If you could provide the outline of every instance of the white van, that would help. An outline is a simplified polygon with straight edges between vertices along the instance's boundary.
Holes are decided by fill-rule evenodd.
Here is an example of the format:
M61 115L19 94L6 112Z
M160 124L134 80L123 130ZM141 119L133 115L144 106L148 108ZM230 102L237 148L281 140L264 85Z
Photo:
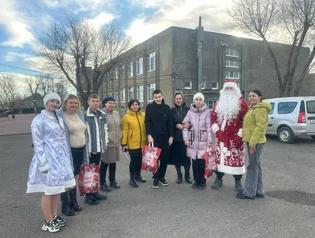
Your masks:
M293 143L298 136L311 136L315 141L315 96L310 96L306 97L289 97L281 98L265 99L270 102L272 106L272 109L269 113L269 120L268 125L267 134L272 135L277 135L280 141L286 143Z

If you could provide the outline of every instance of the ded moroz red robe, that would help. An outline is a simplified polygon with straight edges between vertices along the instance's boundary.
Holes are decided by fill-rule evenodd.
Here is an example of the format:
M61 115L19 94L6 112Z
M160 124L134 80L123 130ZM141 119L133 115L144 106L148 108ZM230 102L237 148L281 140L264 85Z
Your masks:
M214 133L216 138L215 151L217 159L217 171L220 172L235 175L240 175L245 173L245 169L244 148L242 140L242 127L243 119L245 115L248 110L248 106L246 102L240 97L239 102L240 109L237 116L232 119L226 119L220 120L218 114L215 109L216 109L217 102L213 105L213 109L211 113L211 121L212 125L211 127Z

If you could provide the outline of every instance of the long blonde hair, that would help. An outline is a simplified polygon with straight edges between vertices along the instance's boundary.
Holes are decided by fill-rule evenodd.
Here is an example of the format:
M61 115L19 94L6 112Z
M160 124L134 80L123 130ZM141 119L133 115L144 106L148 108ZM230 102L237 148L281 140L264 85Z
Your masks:
M78 103L78 108L80 108L80 101L78 97L79 96L77 96L73 94L68 94L65 98L63 102L63 103L62 107L63 111L66 111L66 106L69 100L74 99L76 99Z

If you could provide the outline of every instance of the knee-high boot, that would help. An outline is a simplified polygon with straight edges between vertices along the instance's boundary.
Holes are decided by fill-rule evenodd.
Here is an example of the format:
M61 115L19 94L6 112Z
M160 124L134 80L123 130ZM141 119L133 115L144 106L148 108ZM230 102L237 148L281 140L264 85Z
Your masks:
M77 194L77 190L78 189L74 188L73 189L69 191L70 204L71 204L74 211L78 212L82 211L82 209L79 205L77 201L76 194Z
M61 210L64 215L69 216L74 216L75 214L75 212L72 207L69 200L69 192L64 192L60 194L62 205Z

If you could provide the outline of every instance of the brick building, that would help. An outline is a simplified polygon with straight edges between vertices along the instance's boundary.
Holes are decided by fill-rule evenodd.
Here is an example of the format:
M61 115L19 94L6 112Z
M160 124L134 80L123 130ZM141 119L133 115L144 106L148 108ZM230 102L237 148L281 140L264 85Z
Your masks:
M120 110L124 110L128 101L133 98L137 98L144 106L151 101L153 90L157 88L162 90L166 103L172 106L174 93L179 90L183 92L188 103L190 103L195 92L200 91L205 95L206 102L210 105L218 98L224 79L233 79L237 80L244 96L250 89L260 89L267 98L279 96L276 75L269 53L261 41L236 37L230 35L204 31L200 21L196 30L177 27L171 27L130 49L116 59L118 63L112 72L108 75L101 89L102 95L111 95L118 99ZM286 59L290 46L285 44L271 43L280 59ZM309 53L309 48L303 48L300 62L304 63ZM301 94L306 95L313 92L306 86ZM308 76L305 81L306 85L311 81ZM280 64L285 64L286 60L280 60ZM303 67L298 67L298 72Z

